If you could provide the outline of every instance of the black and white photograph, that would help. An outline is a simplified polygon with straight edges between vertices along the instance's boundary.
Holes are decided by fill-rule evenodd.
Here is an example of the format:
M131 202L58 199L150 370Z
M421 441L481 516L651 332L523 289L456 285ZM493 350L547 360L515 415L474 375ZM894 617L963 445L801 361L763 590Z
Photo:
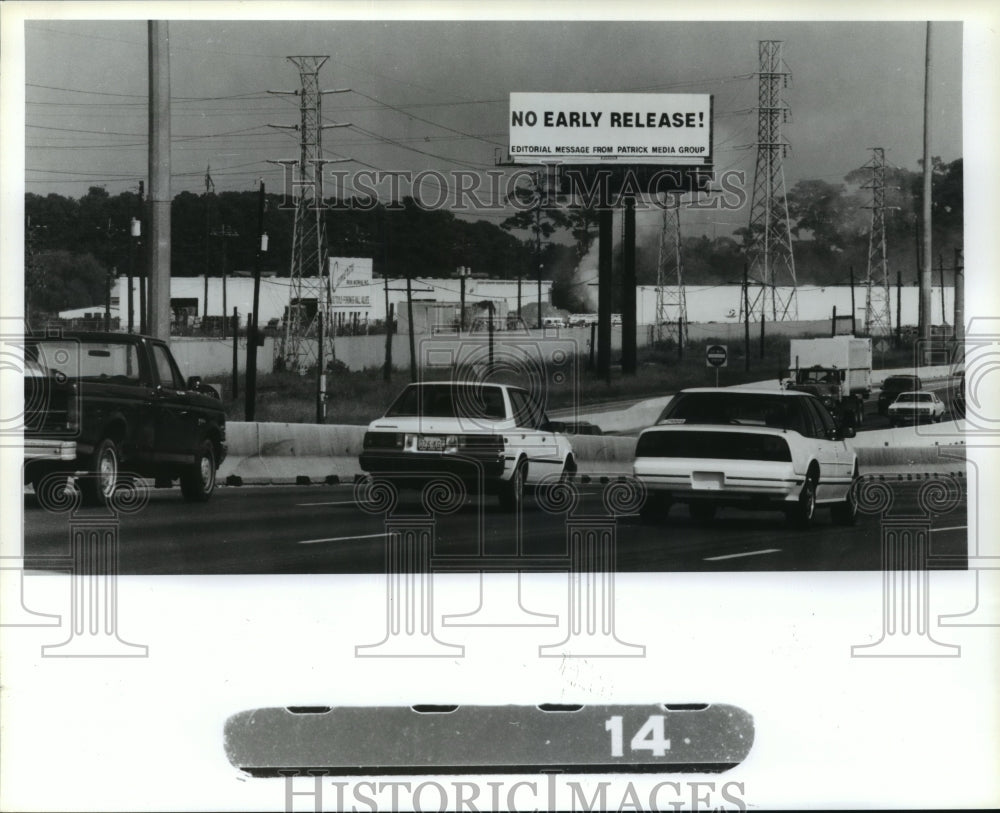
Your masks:
M998 492L1000 305L995 199L1000 16L986 4L738 5L696 11L677 3L570 4L14 2L2 4L0 260L0 655L1 807L22 810L697 810L991 807L1000 803L997 677L1000 545L988 494Z

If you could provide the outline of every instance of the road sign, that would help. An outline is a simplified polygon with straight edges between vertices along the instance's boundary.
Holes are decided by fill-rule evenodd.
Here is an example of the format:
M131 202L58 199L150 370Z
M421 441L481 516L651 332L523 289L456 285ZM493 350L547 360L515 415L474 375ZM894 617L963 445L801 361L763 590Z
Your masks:
M706 349L706 365L710 367L726 367L728 360L728 353L727 346L723 345L709 345Z

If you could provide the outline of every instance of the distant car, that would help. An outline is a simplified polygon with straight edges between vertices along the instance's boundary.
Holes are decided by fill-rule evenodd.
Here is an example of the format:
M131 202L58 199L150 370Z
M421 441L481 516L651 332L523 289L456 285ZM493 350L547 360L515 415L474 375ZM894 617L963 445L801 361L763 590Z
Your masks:
M543 405L527 390L510 385L461 382L427 382L408 385L381 417L369 424L359 461L362 469L376 478L396 483L400 487L419 487L433 480L437 474L454 475L473 488L481 484L487 492L498 494L502 508L514 510L522 506L526 485L530 486L551 475L575 473L577 467L569 439L546 416Z
M918 422L928 420L935 422L939 422L944 414L945 408L943 403L933 391L914 391L899 394L897 398L888 408L888 415L892 426L898 426L906 422Z
M923 390L923 386L920 378L915 375L893 375L886 378L882 385L877 404L878 414L884 416L888 415L889 406L894 403L899 394L903 392Z
M806 393L786 390L738 389L684 389L669 402L657 424L641 432L637 442L632 473L647 488L648 496L642 515L644 519L663 518L675 502L687 503L691 516L702 522L711 521L720 505L783 510L790 521L800 527L811 525L817 506L829 506L837 524L853 524L857 509L851 485L859 473L857 456L845 440L855 435L852 427L840 427L818 399Z
M567 326L566 321L560 316L545 316L542 321L543 327L549 328L553 327L558 328L562 328Z

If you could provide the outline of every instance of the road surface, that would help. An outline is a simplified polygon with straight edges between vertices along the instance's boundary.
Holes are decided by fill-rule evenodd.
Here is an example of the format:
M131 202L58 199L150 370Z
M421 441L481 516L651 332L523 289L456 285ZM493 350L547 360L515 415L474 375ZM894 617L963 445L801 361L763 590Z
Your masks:
M494 498L468 499L454 514L401 519L403 513L421 514L419 496L398 506L388 522L433 527L433 567L464 570L558 570L566 560L569 534L590 528L614 527L617 571L674 571L875 570L882 569L881 517L861 514L855 527L833 525L826 510L819 509L814 527L804 532L788 526L782 514L724 508L710 526L694 522L683 505L675 505L665 523L643 524L636 515L609 520L601 498L602 486L596 482L581 487L582 497L572 517L545 511L529 498L519 529L516 516L499 512ZM355 502L353 485L219 488L209 503L184 504L177 489L154 490L149 503L141 512L119 518L119 573L128 574L382 573L386 571L387 515L366 513ZM81 509L74 516L53 514L39 507L33 495L24 495L24 550L27 570L67 568L72 530L103 516L98 509ZM931 520L931 567L965 568L967 549L966 504L964 489L958 507ZM918 514L917 491L927 481L889 479L894 496L893 515Z

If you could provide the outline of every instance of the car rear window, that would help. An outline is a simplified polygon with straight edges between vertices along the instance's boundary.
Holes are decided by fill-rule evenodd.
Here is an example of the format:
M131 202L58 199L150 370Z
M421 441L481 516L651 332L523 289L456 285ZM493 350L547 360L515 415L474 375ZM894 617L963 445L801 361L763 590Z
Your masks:
M440 417L502 420L507 417L501 388L493 386L439 384L441 385L412 385L406 388L386 412L386 417Z
M134 342L124 342L91 340L83 341L67 338L35 339L25 345L25 357L49 374L58 373L70 380L105 381L112 383L139 383L140 374L137 347Z
M696 424L717 424L761 426L791 430L803 434L807 433L802 412L802 405L794 403L798 398L775 394L727 392L700 392L680 393L667 406L660 418L660 422L666 421Z

